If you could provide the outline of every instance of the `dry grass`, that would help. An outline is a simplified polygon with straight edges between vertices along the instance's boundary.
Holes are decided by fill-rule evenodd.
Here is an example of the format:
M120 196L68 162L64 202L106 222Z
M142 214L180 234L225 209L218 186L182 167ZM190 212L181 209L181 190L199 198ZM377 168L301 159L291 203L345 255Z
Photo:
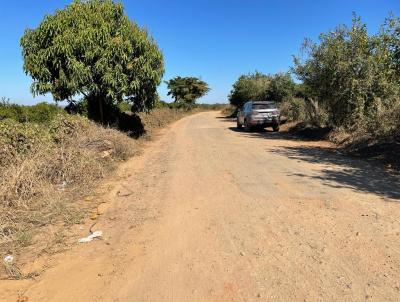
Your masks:
M26 123L22 124L9 120L0 123L0 148L1 152L0 163L0 249L1 255L16 253L19 249L30 246L34 242L36 230L41 227L55 223L72 224L81 222L85 214L74 206L75 198L89 190L95 181L103 177L113 166L116 161L123 160L138 152L134 140L115 130L103 128L81 117L61 114L51 121L49 125L41 125Z
M66 236L62 230L67 226L82 223L94 205L82 207L82 197L93 192L97 182L115 168L118 163L140 152L140 147L136 140L117 130L102 127L82 117L59 114L49 124L41 125L30 123L20 123L10 120L0 121L0 257L11 253L19 259L26 258L29 253L31 259L44 252L55 252L66 248ZM154 131L190 113L173 109L161 108L149 114L141 113L140 117L145 127L147 139ZM23 278L17 263L4 265L0 277Z
M158 108L149 113L142 113L139 115L142 122L146 130L147 134L151 133L153 131L158 129L163 128L172 122L177 120L187 115L192 114L199 111L200 113L201 109L196 109L188 111L184 110L164 108Z
M231 105L226 105L226 107L225 105L223 109L222 107L221 113L223 116L228 117L236 117L237 111L236 107L235 107Z

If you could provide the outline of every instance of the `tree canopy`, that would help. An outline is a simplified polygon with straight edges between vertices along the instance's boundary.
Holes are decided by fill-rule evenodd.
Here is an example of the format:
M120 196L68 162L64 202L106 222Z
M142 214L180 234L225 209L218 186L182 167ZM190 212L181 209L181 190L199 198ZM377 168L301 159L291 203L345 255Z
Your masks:
M333 126L343 126L349 128L358 128L368 126L375 128L377 123L381 122L378 117L381 113L389 110L400 102L399 43L400 30L399 19L392 17L387 20L377 35L369 36L366 25L361 22L360 17L354 16L350 27L343 25L339 26L332 31L320 35L318 44L306 40L303 46L301 56L295 58L293 71L307 88L309 98L316 102L326 110L328 117L328 123Z
M207 94L210 89L207 83L195 77L182 77L178 76L165 82L169 90L168 95L170 95L174 98L176 103L180 103L188 105L193 105L197 99Z
M270 83L269 77L259 72L254 73L240 76L234 84L229 96L229 100L231 104L237 107L242 107L245 102L252 100L258 101L265 99L265 92Z
M287 99L292 97L294 95L296 86L298 86L294 82L289 72L284 73L280 72L269 76L270 80L269 86L267 88L265 94L265 100L280 103Z
M21 39L22 52L24 60L24 71L34 79L31 88L34 95L51 93L56 101L66 100L72 103L74 98L84 96L88 102L89 112L93 118L103 119L103 110L113 106L122 101L129 101L137 111L151 109L154 105L157 98L156 88L160 83L164 72L163 57L157 45L147 32L128 18L121 3L115 3L111 0L75 0L63 10L58 10L52 15L47 15L36 29L27 29Z
M293 95L295 87L295 84L291 77L290 73L279 73L271 75L266 75L260 72L256 72L240 76L238 80L234 84L229 96L229 100L231 104L237 107L241 107L245 103L250 100L257 101L274 101L279 103Z

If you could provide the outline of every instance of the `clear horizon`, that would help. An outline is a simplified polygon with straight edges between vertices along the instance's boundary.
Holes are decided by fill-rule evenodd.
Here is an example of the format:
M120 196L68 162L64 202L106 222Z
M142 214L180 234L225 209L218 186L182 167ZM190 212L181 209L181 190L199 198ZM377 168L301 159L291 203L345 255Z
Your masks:
M203 103L227 102L227 97L234 81L241 75L257 70L264 73L274 73L288 70L292 64L292 56L298 54L302 42L308 37L316 42L319 34L330 30L340 24L350 24L353 11L366 23L370 33L375 33L390 12L399 17L400 5L399 1L338 1L327 3L313 3L313 1L285 1L254 1L247 3L238 0L230 1L209 1L190 3L183 1L128 1L123 1L128 17L146 29L157 42L164 55L166 72L163 81L176 76L197 76L209 83L212 90L199 101ZM26 28L36 28L46 14L52 14L57 9L61 9L72 1L23 1L3 3L0 15L0 37L1 41L0 56L0 97L7 97L13 102L24 104L31 104L41 101L52 102L51 95L33 97L30 91L31 78L25 75L22 69L22 60L19 40ZM166 84L162 83L158 90L162 100L172 100L167 94Z

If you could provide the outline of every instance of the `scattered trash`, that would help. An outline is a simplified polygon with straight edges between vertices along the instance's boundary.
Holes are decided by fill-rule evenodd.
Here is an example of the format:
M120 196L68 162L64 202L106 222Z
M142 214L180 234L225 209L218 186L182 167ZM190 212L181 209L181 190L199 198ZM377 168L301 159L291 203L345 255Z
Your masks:
M67 187L67 183L68 182L64 181L59 185L58 190L61 191L65 191L66 185Z
M15 258L11 255L6 255L8 256L5 256L3 260L4 260L5 263L12 263L14 259Z
M78 240L79 243L86 243L91 241L96 238L102 237L103 234L102 231L96 231L94 232L88 236L86 237L84 237Z

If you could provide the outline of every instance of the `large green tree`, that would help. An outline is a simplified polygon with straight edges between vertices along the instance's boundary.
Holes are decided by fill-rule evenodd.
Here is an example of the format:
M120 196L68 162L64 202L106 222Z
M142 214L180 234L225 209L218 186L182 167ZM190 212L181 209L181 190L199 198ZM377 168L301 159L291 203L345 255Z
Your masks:
M103 122L108 110L115 107L119 102L126 101L131 103L136 111L147 110L153 107L157 98L156 88L160 84L164 71L163 56L154 40L142 29L135 23L128 18L121 3L115 3L111 0L76 0L64 9L56 11L53 15L47 15L36 29L26 29L21 41L25 72L33 78L31 89L34 95L51 93L56 101L66 100L72 103L74 98L84 97L88 103L89 117Z
M260 72L256 72L240 76L233 86L229 96L229 100L231 104L237 107L241 107L248 101L273 101L279 103L286 99L290 98L294 95L295 85L290 73L278 73L270 75L266 75Z
M176 103L184 104L189 105L193 105L197 99L207 94L210 89L207 83L195 77L182 77L178 76L165 82L169 90L168 95L170 95L174 98Z
M319 43L314 43L308 40L304 43L301 56L295 58L293 71L308 89L308 97L313 103L326 110L328 117L328 123L333 126L343 126L350 129L371 129L376 128L377 124L384 122L377 117L382 113L396 107L400 100L399 71L399 41L400 31L399 20L393 17L387 20L379 33L373 36L369 35L365 24L361 23L360 17L354 16L351 26L342 25L327 33L320 34Z
M243 104L250 100L259 101L265 100L265 95L271 81L270 77L266 75L259 72L257 72L244 75L240 76L236 82L233 85L232 89L228 98L231 104L239 108L243 106Z
M272 101L280 103L285 100L293 97L295 90L296 85L293 80L289 72L285 73L281 72L269 76L270 78L270 82L266 90L265 95L265 101Z

